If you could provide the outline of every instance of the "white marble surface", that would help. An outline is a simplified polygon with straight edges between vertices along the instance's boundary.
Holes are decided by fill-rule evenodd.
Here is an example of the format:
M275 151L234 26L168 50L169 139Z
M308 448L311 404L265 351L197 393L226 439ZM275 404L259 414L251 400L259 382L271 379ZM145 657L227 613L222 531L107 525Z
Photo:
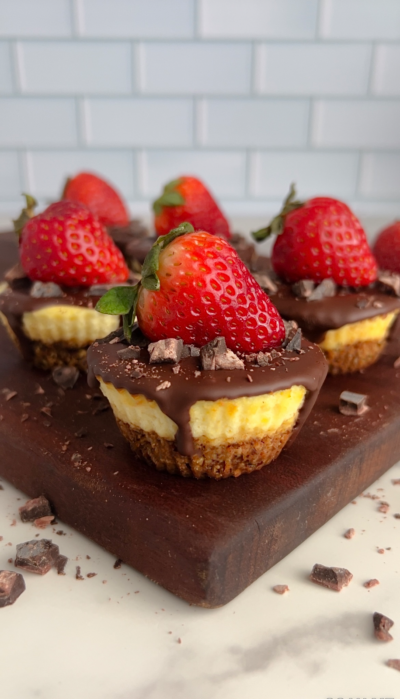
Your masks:
M189 606L126 566L115 571L113 557L61 523L40 534L54 540L69 558L64 578L51 571L43 577L25 573L26 590L13 606L0 610L0 652L1 696L5 699L205 699L309 699L400 698L400 673L384 665L388 658L400 658L400 605L399 582L400 521L392 516L400 510L400 485L392 485L392 479L400 477L399 463L369 489L379 500L359 497L298 548L225 607L213 611ZM33 538L38 531L32 525L19 522L18 509L25 497L3 481L0 496L0 568L13 569L7 558L14 556L16 544ZM309 582L308 575L314 563L347 567L355 575L349 587L338 594ZM395 620L392 643L381 643L373 637L372 612L379 611ZM290 592L281 597L271 590L278 583L288 584ZM381 585L368 591L362 584L372 578L378 578ZM391 505L387 516L378 512L380 498ZM84 581L75 580L75 565L81 565ZM352 541L342 535L351 526L357 531ZM55 530L64 530L67 536L56 536ZM86 578L88 572L97 572L96 578Z

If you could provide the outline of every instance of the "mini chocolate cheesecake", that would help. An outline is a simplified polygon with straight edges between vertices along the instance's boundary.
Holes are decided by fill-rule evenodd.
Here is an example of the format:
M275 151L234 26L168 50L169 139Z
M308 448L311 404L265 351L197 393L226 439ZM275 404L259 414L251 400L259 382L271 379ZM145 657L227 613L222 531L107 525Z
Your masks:
M109 400L119 427L135 454L160 470L187 477L220 479L258 470L276 458L287 443L294 439L310 412L326 376L327 366L323 353L316 345L302 337L295 324L287 324L287 338L282 349L248 355L239 355L226 348L224 337L217 338L201 348L185 345L179 339L168 339L149 344L138 329L134 330L130 344L125 340L121 329L100 341L96 341L88 350L88 379L91 386L99 384L103 393Z
M295 320L308 338L319 345L328 360L330 373L334 374L355 372L366 368L375 362L381 354L394 325L396 317L400 311L400 279L399 275L380 274L377 282L361 289L337 287L332 280L325 280L319 284L306 280L302 280L292 285L286 283L270 272L259 278L259 283L264 287L283 318Z

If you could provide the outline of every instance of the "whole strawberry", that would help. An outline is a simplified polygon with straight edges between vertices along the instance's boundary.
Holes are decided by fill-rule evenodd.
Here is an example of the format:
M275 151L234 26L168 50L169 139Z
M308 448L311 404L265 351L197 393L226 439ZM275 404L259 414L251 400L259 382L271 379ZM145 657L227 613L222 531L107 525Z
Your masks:
M108 235L104 227L88 209L81 204L65 201L58 202L51 205L42 213L31 218L35 202L33 198L27 196L27 207L15 223L16 230L20 235L20 258L22 266L27 275L34 281L53 282L67 286L90 286L94 284L126 282L129 273L121 253Z
M229 240L231 236L228 222L212 195L199 179L189 176L183 176L165 185L161 198L157 198L153 205L155 216L155 227L157 235L165 235L172 229L184 222L189 222L197 230L205 230L211 234L219 236Z
M97 216L100 222L107 227L120 227L128 225L129 221L128 213L125 205L122 199L112 186L98 176L92 173L82 172L67 181L64 189L62 198L66 200L81 203L87 206L90 211Z
M280 346L285 336L285 328L279 313L235 252L226 241L203 231L194 232L190 224L185 223L157 241L144 262L141 283L133 289L128 287L116 288L104 296L96 306L99 311L107 313L125 313L124 326L128 331L136 312L139 325L143 333L152 341L168 338L181 338L185 343L200 346L223 334L229 348L237 352L256 352Z
M400 221L396 221L381 231L376 240L373 247L373 251L377 262L380 269L396 273L400 273Z
M277 274L290 283L305 279L309 279L318 282L331 277L338 285L355 287L368 285L377 279L377 266L361 224L346 204L335 199L326 197L316 197L303 203L295 200L295 191L293 185L281 211L268 227L253 234L256 240L261 240L276 232L277 237L272 250L272 265Z

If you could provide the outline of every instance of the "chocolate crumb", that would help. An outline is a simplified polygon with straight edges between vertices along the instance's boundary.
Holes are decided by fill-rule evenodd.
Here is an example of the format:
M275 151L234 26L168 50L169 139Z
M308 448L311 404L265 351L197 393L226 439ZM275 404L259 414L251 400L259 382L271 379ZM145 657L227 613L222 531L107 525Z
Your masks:
M76 580L84 580L84 578L81 573L81 568L80 566L76 566L76 572L75 576Z
M251 375L247 374L246 379L247 377L247 379L251 384L253 381L253 377L252 379Z
M340 413L347 416L361 415L365 413L369 408L366 404L367 396L363 394L360 394L348 391L344 391L340 394L339 411Z
M27 501L24 505L19 508L19 512L20 518L22 522L32 522L43 517L51 516L54 517L52 513L51 508L49 501L45 498L46 497L42 495L37 498L32 499Z
M227 377L226 378L226 382L231 382L231 377L229 376Z
M292 351L300 352L301 350L302 336L302 332L300 328L298 328L293 336L286 345L286 350L291 352Z
M44 529L48 527L52 522L54 518L53 514L48 516L44 516L34 520L34 526L39 529Z
M96 574L98 573L92 572L88 572L90 573L87 573L86 577L88 578L92 578L98 575Z
M108 344L113 345L113 344L117 344L123 341L123 338L119 336L115 336L110 340Z
M345 532L344 537L347 539L351 539L355 536L355 532L354 528L350 528Z
M179 364L172 367L172 371L175 375L176 374L180 373L181 367Z
M19 394L15 391L11 391L7 389L5 389L2 391L5 395L5 399L7 402Z
M374 634L377 639L381 641L386 642L393 640L393 638L389 632L389 629L394 625L393 621L381 613L375 612L373 616Z
M315 284L313 281L304 279L306 280L301 280L293 284L291 288L294 295L299 298L304 299L309 298L314 290Z
M388 512L390 508L389 504L386 502L381 502L380 507L379 505L378 511L385 514L388 513Z
M169 381L164 381L156 387L156 391L166 390L167 389L171 386L171 382Z
M71 455L71 462L75 465L82 465L82 455L78 453L75 453Z
M110 449L114 447L115 446L111 443L105 442L104 445L107 449Z
M282 595L288 592L289 592L289 588L287 585L281 584L277 584L279 585L276 585L272 588L275 593Z
M38 384L35 390L35 395L41 395L45 393L42 387Z
M370 589L380 584L378 580L376 579L371 579L367 581L362 585L367 589Z
M120 569L123 563L122 559L117 559L114 564L113 567L115 569Z
M397 670L400 671L400 659L389 659L387 662L387 666L389 667Z
M378 548L377 551L379 554L383 555L385 552L386 551L382 548Z
M399 368L400 366L400 357L398 357L395 361L393 365L395 368Z
M55 565L57 570L58 575L65 575L65 568L68 561L68 558L65 556L60 554L58 557Z
M322 585L334 591L340 591L351 582L353 576L347 569L334 567L326 567L319 564L315 564L310 575L310 580L315 583Z
M307 300L309 302L321 300L325 298L332 297L336 295L337 287L335 282L331 279L324 279L312 292L308 297Z
M29 418L29 414L25 413L23 414L22 414L20 422L22 423L28 420Z
M48 417L52 417L51 409L49 406L45 406L40 409L40 412L48 416Z
M53 369L52 374L52 378L56 385L64 389L72 389L75 385L79 377L79 372L76 367L68 366L58 366Z
M13 571L4 570L0 570L0 608L7 606L12 605L25 590L26 589L24 579L22 575Z
M15 566L23 569L29 572L42 575L46 574L55 564L59 555L59 547L46 538L38 541L33 540L17 545L16 550Z

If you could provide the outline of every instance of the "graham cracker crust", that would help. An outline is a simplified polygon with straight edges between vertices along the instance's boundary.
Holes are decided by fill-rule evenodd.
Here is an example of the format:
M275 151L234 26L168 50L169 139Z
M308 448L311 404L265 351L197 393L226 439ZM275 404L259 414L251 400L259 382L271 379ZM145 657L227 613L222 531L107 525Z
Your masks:
M192 456L186 456L179 453L176 448L174 442L162 438L154 432L149 432L133 427L120 419L116 418L119 429L130 445L132 450L141 458L161 471L167 471L172 474L199 479L207 477L217 480L233 476L235 477L258 470L277 458L292 433L293 426L283 426L281 430L264 437L227 445L215 446L208 441L194 440L197 453Z
M345 345L335 350L323 350L329 365L329 373L334 375L357 372L368 367L376 362L380 356L386 344L386 339L374 341L364 341L349 345Z
M68 366L75 367L81 371L87 372L86 348L71 348L63 346L60 342L52 345L46 345L39 341L32 341L32 361L34 366L43 370L51 370L58 366Z

